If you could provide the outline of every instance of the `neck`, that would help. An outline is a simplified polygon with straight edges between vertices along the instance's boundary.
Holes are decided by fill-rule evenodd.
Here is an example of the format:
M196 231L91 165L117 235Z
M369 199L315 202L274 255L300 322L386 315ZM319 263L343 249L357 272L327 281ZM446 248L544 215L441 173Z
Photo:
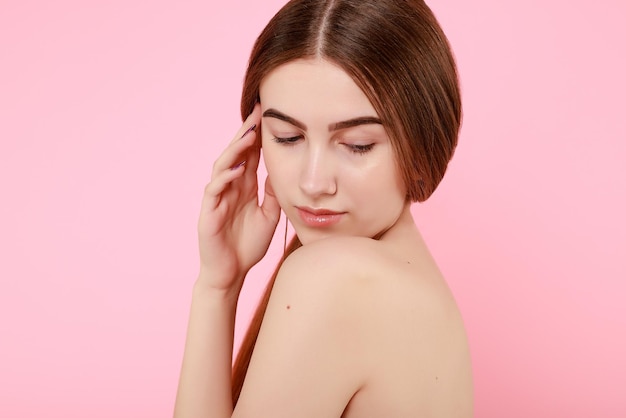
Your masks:
M421 237L410 211L411 203L407 202L401 212L397 220L391 227L381 234L379 235L379 239L385 241L395 241L399 240L403 241L407 239L415 239L416 236Z

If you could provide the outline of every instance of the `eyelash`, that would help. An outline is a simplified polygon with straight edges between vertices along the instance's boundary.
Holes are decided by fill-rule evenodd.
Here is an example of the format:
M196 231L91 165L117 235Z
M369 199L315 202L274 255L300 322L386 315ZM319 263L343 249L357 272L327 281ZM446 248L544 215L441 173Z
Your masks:
M364 154L370 151L371 151L375 144L359 145L346 144L351 151L356 154Z
M274 141L279 144L291 145L295 144L296 141L302 138L302 136L296 136L292 137L288 137L286 138L276 137L274 139Z
M362 155L372 150L375 144L360 145L352 144L344 144L352 153ZM288 145L286 146L294 145L298 140L302 138L302 136L295 136L293 137L289 137L285 138L279 137L275 137L274 141L279 144Z

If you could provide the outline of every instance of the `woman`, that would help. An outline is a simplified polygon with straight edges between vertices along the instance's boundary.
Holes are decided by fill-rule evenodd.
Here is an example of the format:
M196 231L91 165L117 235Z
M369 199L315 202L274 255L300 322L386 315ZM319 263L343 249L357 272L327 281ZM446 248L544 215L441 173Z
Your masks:
M410 212L410 203L427 199L440 182L455 148L462 114L455 64L446 39L429 8L420 0L293 0L277 13L259 37L252 52L244 85L241 108L245 123L215 163L212 178L205 191L199 223L200 273L194 286L189 327L175 411L175 416L246 417L470 417L472 413L471 370L467 342L461 316L450 292L417 229ZM265 255L282 209L297 232L269 285L231 373L234 321L237 299L248 270ZM268 174L262 205L257 201L257 168L262 147Z

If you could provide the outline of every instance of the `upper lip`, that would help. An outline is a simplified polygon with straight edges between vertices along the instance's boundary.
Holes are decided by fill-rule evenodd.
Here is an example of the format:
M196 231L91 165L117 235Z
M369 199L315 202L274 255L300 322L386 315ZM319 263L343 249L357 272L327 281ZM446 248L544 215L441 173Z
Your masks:
M317 216L328 215L336 215L341 214L346 212L341 212L333 211L328 209L320 208L317 209L303 206L296 206L296 208L301 210L312 214Z

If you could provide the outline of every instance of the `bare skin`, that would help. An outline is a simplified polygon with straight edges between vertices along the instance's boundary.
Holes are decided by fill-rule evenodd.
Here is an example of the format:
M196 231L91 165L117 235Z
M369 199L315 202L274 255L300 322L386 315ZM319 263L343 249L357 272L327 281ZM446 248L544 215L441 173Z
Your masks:
M373 123L333 130L336 122L377 115L363 94L343 71L321 60L289 63L268 75L261 88L261 102L215 164L212 179L206 189L199 224L201 270L194 288L186 347L175 411L175 417L430 417L463 418L472 416L472 385L469 352L463 324L456 303L414 223L385 130ZM265 255L282 206L304 245L288 258L278 274L238 404L234 409L230 397L230 373L236 300L248 270ZM262 205L258 203L256 171L261 143L270 179ZM300 207L333 209L339 220L326 224L327 215L302 215ZM269 108L296 119L297 124L274 117ZM251 125L262 126L262 139L253 131L240 138ZM274 138L293 138L287 143Z

